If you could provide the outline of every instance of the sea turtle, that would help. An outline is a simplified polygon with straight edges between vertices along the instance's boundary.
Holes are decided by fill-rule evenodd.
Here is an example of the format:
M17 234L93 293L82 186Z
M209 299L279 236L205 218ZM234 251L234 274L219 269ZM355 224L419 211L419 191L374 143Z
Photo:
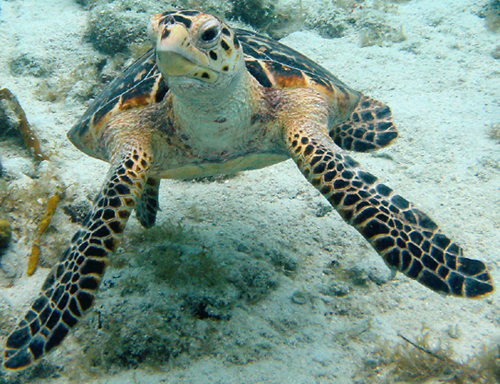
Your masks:
M322 67L294 50L258 34L240 29L232 29L216 17L196 11L184 10L153 15L151 27L156 46L141 57L103 91L68 134L69 139L84 153L110 163L111 167L103 186L83 224L43 284L40 295L6 341L4 367L15 370L25 368L60 344L70 330L92 306L109 257L116 249L128 218L134 208L141 224L148 228L154 224L158 205L158 189L162 178L188 179L262 168L291 158L310 183L315 186L344 219L361 233L389 266L439 293L465 297L477 297L491 292L494 288L484 262L463 257L461 249L440 231L434 221L358 165L344 150L369 151L388 145L397 135L388 106L348 87Z

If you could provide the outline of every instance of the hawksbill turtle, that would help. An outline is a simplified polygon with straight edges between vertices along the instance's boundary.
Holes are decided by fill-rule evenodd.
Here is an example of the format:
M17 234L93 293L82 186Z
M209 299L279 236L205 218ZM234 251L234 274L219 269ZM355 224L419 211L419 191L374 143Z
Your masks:
M345 151L370 151L386 146L398 136L388 106L350 88L322 67L291 48L253 32L231 28L214 16L196 11L184 10L153 15L151 29L156 44L107 87L68 134L70 141L86 154L110 163L110 170L90 212L59 261L50 272L42 286L40 295L7 339L3 364L5 368L13 370L25 368L58 346L78 321L92 306L110 255L115 251L132 209L143 227L151 227L156 219L160 178L185 179L231 173L265 167L291 158L309 182L316 187L347 223L355 227L380 255L387 265L439 293L464 297L478 297L493 291L491 279L484 262L464 257L461 248L441 232L434 221L358 165Z

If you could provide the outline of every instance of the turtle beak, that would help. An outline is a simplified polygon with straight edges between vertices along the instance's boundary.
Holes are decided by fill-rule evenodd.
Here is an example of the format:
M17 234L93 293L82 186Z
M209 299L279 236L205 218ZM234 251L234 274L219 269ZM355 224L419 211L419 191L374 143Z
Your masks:
M167 76L184 76L192 73L200 66L188 58L193 54L190 48L190 38L187 29L182 25L178 24L174 24L165 29L158 40L156 48L157 62L162 73Z

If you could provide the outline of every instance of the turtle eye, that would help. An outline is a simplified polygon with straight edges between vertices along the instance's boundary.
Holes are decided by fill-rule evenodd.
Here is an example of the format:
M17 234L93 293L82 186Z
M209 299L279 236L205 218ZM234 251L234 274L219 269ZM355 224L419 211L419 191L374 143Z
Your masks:
M208 43L213 41L219 34L219 28L216 26L214 26L209 28L202 33L200 37L202 41Z

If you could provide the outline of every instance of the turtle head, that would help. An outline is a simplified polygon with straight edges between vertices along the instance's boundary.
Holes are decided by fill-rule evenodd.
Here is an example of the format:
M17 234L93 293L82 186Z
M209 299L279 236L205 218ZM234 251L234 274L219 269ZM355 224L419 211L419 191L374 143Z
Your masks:
M228 86L232 80L244 67L243 51L234 32L216 17L196 11L178 11L153 15L151 26L151 31L156 43L156 50L157 64L167 83L175 94L176 89L208 89Z

